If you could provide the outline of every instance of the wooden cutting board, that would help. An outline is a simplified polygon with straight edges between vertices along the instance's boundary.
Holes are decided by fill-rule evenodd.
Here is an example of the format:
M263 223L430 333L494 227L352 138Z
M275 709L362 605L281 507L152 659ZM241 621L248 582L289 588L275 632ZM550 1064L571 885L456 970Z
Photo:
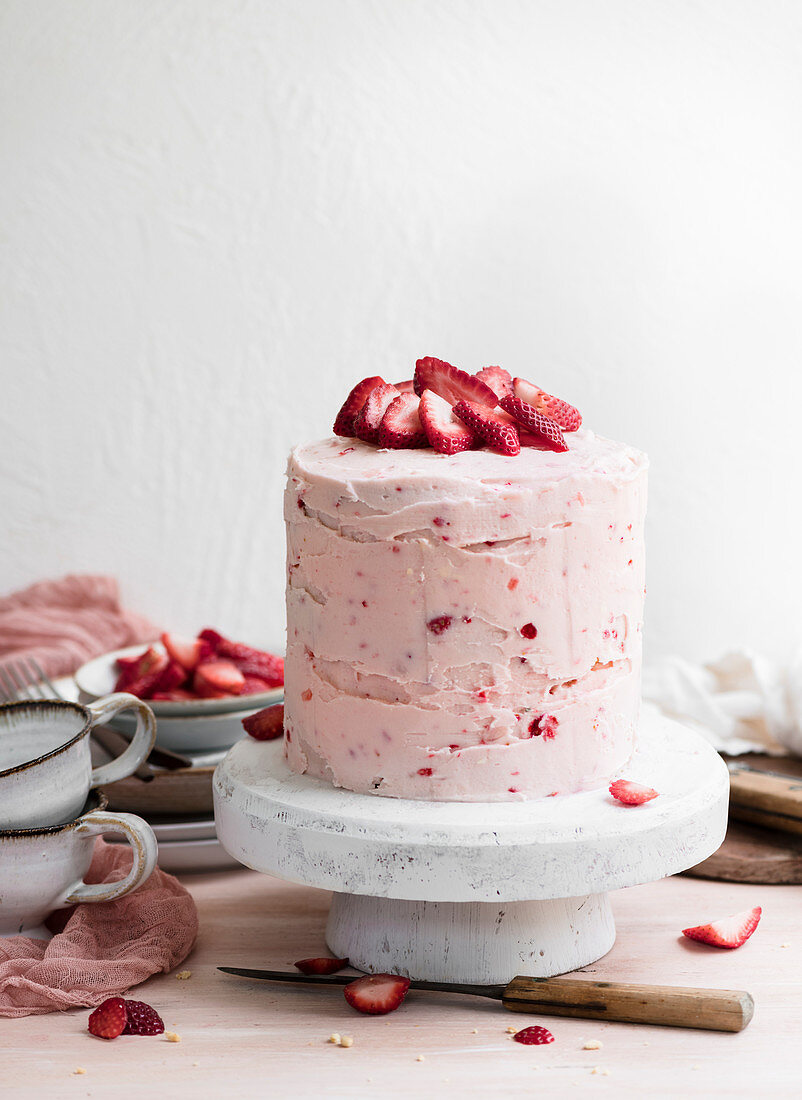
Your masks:
M731 816L725 840L717 852L701 863L685 872L688 876L728 881L758 884L802 884L802 836L792 833L763 827L736 820ZM734 759L760 771L778 773L793 778L802 778L802 760L790 757L777 758L760 754L745 754Z

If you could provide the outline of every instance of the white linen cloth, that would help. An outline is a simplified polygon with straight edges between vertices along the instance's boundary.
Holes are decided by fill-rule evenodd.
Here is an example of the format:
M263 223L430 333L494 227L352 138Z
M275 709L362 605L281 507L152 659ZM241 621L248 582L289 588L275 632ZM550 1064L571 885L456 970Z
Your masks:
M802 649L785 668L749 651L734 651L711 663L698 665L679 657L667 658L646 668L643 677L643 698L668 716L697 728L716 749L733 755L752 751L781 755L802 755Z

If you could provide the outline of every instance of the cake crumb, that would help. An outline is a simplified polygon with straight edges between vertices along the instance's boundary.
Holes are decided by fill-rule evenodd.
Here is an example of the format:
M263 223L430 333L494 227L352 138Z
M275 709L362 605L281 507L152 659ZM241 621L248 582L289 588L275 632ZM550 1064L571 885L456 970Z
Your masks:
M479 1029L478 1028L474 1028L471 1030L471 1034L477 1034L479 1033Z
M700 1064L693 1064L691 1067L692 1070L699 1070L702 1068Z
M327 1041L331 1044L339 1045L341 1040L340 1034L335 1032L330 1035Z
M166 1041L173 1043L177 1043L181 1042L181 1036L177 1032L173 1031L169 1031L165 1033L165 1037Z
M79 1066L73 1071L73 1075L85 1075L87 1071L84 1067Z
M784 942L779 945L782 948L789 948L791 947L791 943L787 942Z
M349 1048L353 1046L354 1040L352 1036L345 1035L341 1037L339 1045L345 1048Z
M509 1026L505 1029L507 1033L513 1035L515 1034L517 1029L513 1026Z
M192 971L187 969L188 970L182 970L176 973L175 976L176 980L188 980L192 975Z
M589 1040L584 1043L583 1049L588 1050L598 1050L602 1049L602 1042L594 1039L595 1040Z
M198 1067L199 1065L200 1064L196 1061L191 1063L192 1067Z
M610 1072L608 1069L595 1066L591 1071L591 1075L600 1075L609 1076Z
M424 1055L420 1054L416 1057L416 1061L421 1062L423 1062L425 1059Z

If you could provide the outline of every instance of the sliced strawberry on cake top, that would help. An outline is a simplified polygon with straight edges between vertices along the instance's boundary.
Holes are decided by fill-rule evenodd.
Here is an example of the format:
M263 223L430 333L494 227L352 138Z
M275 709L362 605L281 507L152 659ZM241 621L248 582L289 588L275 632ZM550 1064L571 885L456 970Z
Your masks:
M394 449L425 447L428 440L422 426L419 414L420 398L411 392L401 392L387 407L379 429L378 443L380 447Z
M520 441L514 422L506 413L497 411L470 401L461 400L453 408L453 413L486 442L489 446L505 455L514 456L520 452Z
M422 395L426 389L431 390L453 406L460 400L466 400L493 408L498 404L498 398L492 389L478 377L467 373L442 360L432 357L425 357L417 361L414 380L415 393Z
M334 434L347 437L354 437L354 419L364 404L369 393L379 384L385 385L384 380L378 376L372 376L362 380L353 387L338 413L333 426Z
M353 422L353 434L365 442L374 444L378 443L381 422L388 407L399 394L398 390L392 385L381 381L369 391L361 408L357 413Z
M572 432L577 430L581 426L582 418L578 410L565 401L547 393L534 384L522 378L514 378L513 383L513 395L517 398L533 407L537 411L555 422L563 431Z
M419 410L420 420L429 443L433 449L441 453L451 455L470 449L475 443L476 435L468 426L455 417L451 406L445 399L428 389L421 396Z
M556 452L563 452L569 450L561 430L557 423L539 412L531 405L515 396L507 395L501 399L500 405L524 431L535 436L537 441L540 445Z
M509 372L498 366L489 366L477 372L475 376L488 386L496 395L499 399L513 393L513 379Z

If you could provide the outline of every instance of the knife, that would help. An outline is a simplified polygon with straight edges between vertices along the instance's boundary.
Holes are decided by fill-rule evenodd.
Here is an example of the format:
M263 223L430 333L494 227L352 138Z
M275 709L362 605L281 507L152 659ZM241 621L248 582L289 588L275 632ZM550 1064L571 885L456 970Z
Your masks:
M746 1027L753 1015L754 1003L750 993L743 991L629 984L610 982L516 976L508 984L484 985L412 981L409 988L427 991L465 994L499 1000L510 1011L579 1018L736 1032ZM217 969L228 974L254 979L324 986L346 986L360 975L338 975L325 977L276 971L221 966Z

